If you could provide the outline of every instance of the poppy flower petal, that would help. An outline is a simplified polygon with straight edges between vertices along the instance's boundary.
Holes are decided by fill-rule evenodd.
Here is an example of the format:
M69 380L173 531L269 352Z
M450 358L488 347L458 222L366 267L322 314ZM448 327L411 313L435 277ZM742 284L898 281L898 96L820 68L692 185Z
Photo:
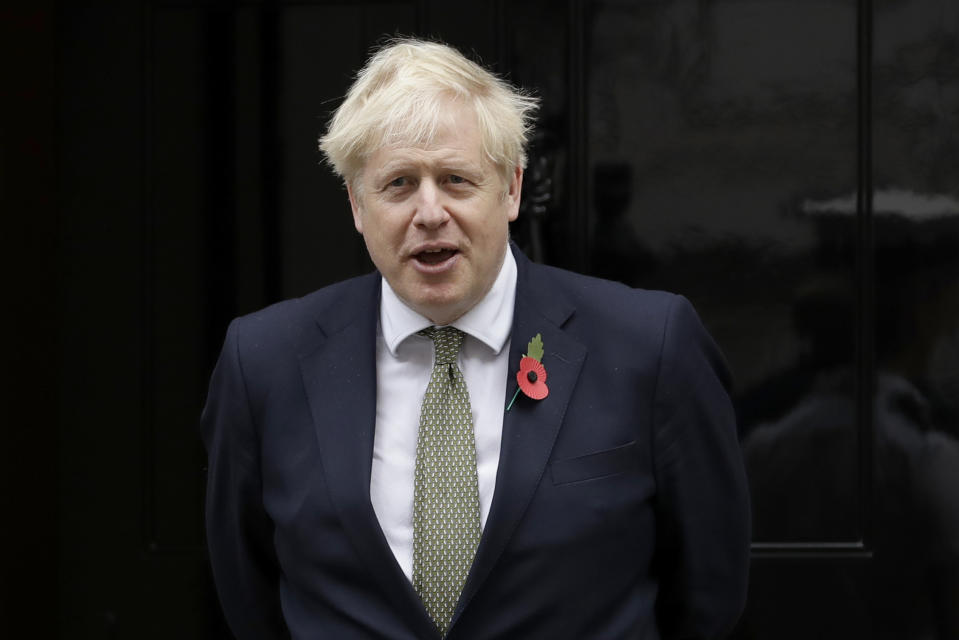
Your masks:
M548 396L548 388L546 384L547 374L546 370L542 363L535 359L530 357L523 357L520 362L520 368L516 376L518 385L525 395L536 400L540 400Z

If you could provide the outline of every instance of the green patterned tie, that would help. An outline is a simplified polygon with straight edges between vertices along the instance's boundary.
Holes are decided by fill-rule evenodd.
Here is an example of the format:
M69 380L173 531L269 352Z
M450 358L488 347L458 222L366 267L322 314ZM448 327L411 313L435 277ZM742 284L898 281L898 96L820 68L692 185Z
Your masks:
M469 396L464 379L456 363L465 334L452 327L431 327L418 333L434 340L435 356L434 365L422 406L416 452L413 527L413 585L440 632L445 634L466 579L480 538L480 527L475 445Z

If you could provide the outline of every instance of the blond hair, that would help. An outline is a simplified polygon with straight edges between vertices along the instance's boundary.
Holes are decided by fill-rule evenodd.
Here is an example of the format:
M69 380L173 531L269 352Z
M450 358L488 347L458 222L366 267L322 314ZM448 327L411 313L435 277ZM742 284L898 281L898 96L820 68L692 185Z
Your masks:
M358 73L343 102L333 114L326 134L320 138L320 147L335 172L348 184L353 184L371 154L381 147L397 145L429 144L449 111L449 103L458 101L470 107L476 116L484 153L507 181L517 167L526 167L526 146L538 100L473 62L451 47L440 43L411 39L394 39L378 50Z

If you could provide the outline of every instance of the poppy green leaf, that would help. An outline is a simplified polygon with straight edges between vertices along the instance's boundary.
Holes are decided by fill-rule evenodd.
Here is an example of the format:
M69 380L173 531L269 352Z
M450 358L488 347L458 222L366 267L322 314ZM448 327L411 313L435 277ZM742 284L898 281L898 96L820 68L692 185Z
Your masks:
M540 334L538 332L528 344L526 356L538 361L542 360L544 353L543 341Z

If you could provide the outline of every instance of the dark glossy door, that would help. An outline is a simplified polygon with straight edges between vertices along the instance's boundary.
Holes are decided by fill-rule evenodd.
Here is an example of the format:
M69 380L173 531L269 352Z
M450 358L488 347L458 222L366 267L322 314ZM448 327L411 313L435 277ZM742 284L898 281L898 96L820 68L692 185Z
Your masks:
M724 351L736 378L736 402L754 502L754 558L749 602L736 638L942 639L959 637L959 57L959 5L953 0L591 0L448 3L418 2L113 2L45 10L51 87L46 93L56 170L56 211L54 240L20 249L58 266L59 275L37 276L59 294L36 308L46 321L23 330L36 341L54 324L59 346L42 351L53 367L39 367L25 348L16 353L56 391L56 411L39 420L53 435L28 437L24 447L53 445L56 472L34 486L52 508L41 521L56 530L55 581L29 580L52 607L41 636L72 638L225 638L204 558L202 521L203 455L195 430L207 378L229 318L369 269L342 187L322 165L315 141L370 46L386 33L434 35L460 46L544 99L513 237L537 260L649 288L670 289L690 298ZM12 541L38 552L53 542L24 535ZM16 563L12 578L32 576L30 563Z

